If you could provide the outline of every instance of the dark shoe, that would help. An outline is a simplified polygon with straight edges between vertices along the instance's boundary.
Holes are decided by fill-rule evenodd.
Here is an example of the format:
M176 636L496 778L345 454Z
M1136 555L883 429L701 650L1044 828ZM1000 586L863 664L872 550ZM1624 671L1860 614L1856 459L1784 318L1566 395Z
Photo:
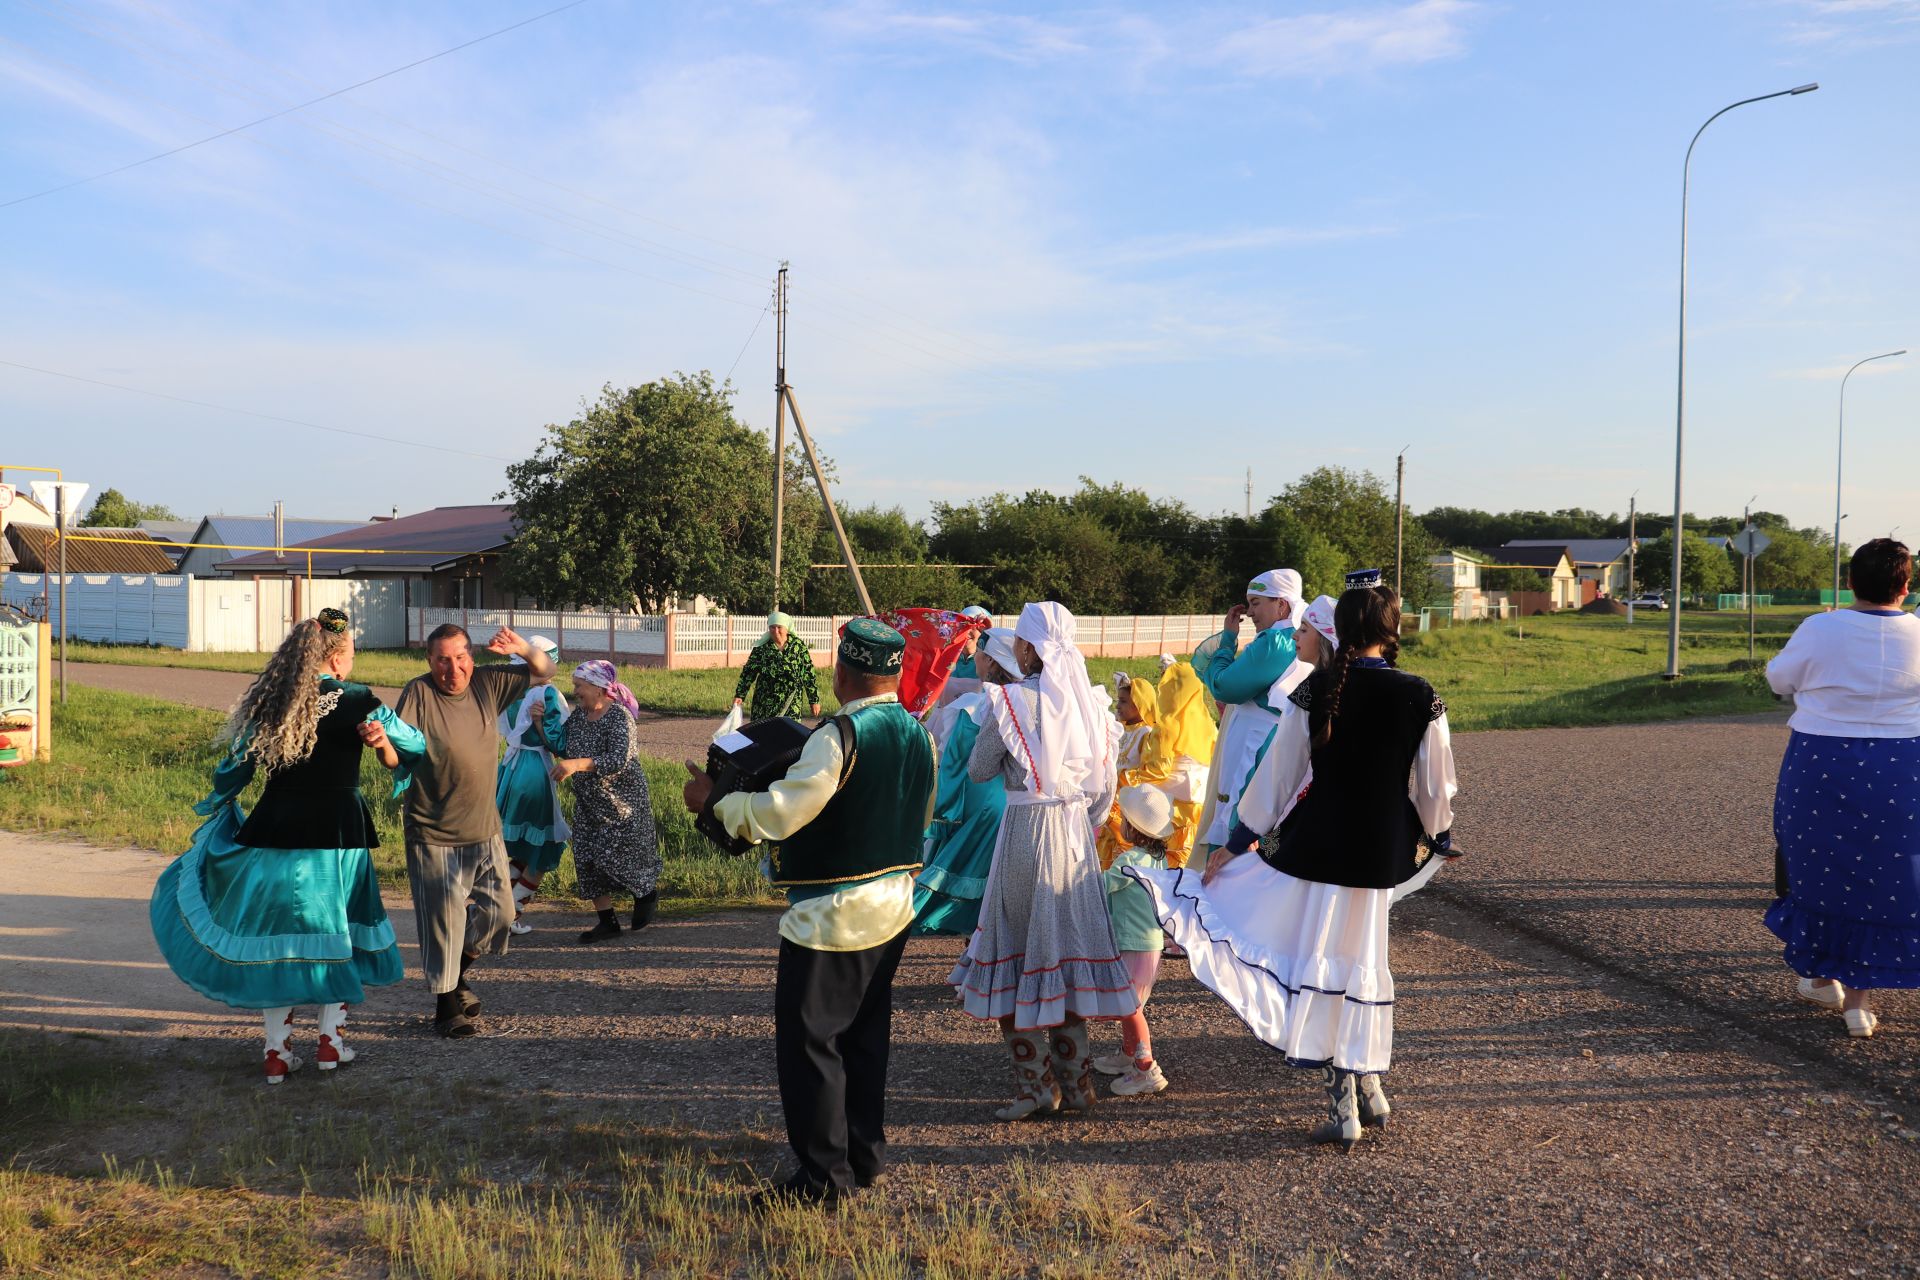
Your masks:
M768 1187L754 1195L755 1206L763 1210L788 1206L810 1206L831 1207L838 1203L844 1193L833 1185L812 1180L804 1173L797 1173L785 1181Z
M632 919L631 929L636 931L642 929L654 919L657 913L658 901L658 891L656 890L636 899Z
M1361 1138L1363 1129L1359 1113L1357 1078L1353 1072L1327 1067L1324 1072L1329 1103L1329 1120L1311 1131L1310 1138L1315 1143L1338 1144L1348 1153Z
M863 1190L872 1188L882 1182L886 1176L883 1170L869 1174L862 1174L856 1173L855 1177L856 1187Z
M582 944L591 944L619 937L624 931L617 920L598 922L591 928L578 935L578 942Z
M437 1032L444 1038L453 1039L469 1037L476 1034L477 1029L474 1023L464 1014L456 1014L450 1017L436 1018L435 1025Z
M477 995L466 983L463 977L455 988L452 994L459 1001L461 1012L468 1018L478 1017L481 1011L481 1002Z

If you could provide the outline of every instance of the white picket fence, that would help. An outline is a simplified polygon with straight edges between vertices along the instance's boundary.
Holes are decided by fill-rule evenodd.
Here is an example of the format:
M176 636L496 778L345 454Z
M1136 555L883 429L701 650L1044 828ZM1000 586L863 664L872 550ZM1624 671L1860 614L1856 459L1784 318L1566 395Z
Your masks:
M298 616L311 616L326 606L343 609L352 617L357 643L364 648L400 648L407 642L403 585L397 580L318 579L308 582L283 578L237 579L163 575L67 574L67 636L88 641L214 652L261 652L277 648ZM0 577L0 600L52 625L55 636L61 633L59 575L10 573Z
M686 668L738 666L766 630L763 617L714 614L625 615L588 612L415 608L408 611L406 644L420 648L433 629L448 622L463 626L479 644L495 629L508 626L523 635L541 634L555 640L567 656L606 656L640 665ZM1127 657L1165 653L1185 654L1221 627L1219 615L1128 616L1077 617L1077 643L1088 656ZM794 618L794 632L807 642L818 664L829 664L836 634L847 616ZM992 620L995 626L1012 627L1017 617L1005 614Z

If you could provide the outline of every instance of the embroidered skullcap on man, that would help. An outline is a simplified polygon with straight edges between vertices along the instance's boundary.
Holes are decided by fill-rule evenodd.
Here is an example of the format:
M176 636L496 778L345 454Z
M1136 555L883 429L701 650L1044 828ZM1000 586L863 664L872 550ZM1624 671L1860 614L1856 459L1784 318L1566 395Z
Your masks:
M900 676L903 667L906 639L898 631L875 619L856 618L845 625L837 651L837 660L852 669L869 675L882 676Z

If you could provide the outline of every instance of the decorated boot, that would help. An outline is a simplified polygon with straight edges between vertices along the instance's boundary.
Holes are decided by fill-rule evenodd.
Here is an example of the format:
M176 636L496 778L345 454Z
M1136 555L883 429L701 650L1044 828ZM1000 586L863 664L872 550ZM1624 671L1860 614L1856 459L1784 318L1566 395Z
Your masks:
M288 1075L298 1070L303 1064L302 1060L290 1053L288 1049L293 1011L291 1007L278 1007L261 1011L266 1042L264 1057L265 1081L269 1086L281 1084Z
M1033 1115L1056 1111L1060 1104L1060 1091L1055 1081L1045 1031L1008 1031L1003 1033L1011 1054L1017 1082L1015 1097L1010 1104L996 1111L996 1118L1005 1121L1021 1120Z
M515 910L515 918L509 925L510 932L516 935L524 935L532 932L532 926L525 923L522 917L525 905L536 894L537 886L516 875L512 885L512 894Z
M341 1064L353 1061L357 1055L354 1050L345 1045L341 1037L341 1029L346 1017L346 1005L341 1002L319 1006L319 1036L315 1067L322 1072L333 1070Z
M1312 1130L1311 1139L1317 1143L1339 1143L1348 1152L1360 1140L1362 1133L1358 1102L1357 1075L1352 1072L1329 1067L1324 1072L1329 1101L1329 1120Z
M1363 1127L1387 1128L1391 1115L1391 1107L1384 1090L1379 1074L1368 1074L1359 1077L1359 1114Z
M1061 1090L1063 1109L1090 1113L1098 1099L1097 1087L1093 1077L1089 1031L1085 1021L1077 1020L1052 1028L1050 1036L1053 1072Z

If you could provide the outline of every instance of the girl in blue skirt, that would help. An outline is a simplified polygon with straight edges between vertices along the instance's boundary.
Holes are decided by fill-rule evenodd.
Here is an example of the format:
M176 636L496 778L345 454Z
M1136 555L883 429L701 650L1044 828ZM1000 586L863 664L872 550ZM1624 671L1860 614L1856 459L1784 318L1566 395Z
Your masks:
M303 1064L288 1048L294 1005L318 1005L317 1067L327 1071L356 1057L340 1037L347 1006L362 1001L366 987L393 984L404 976L396 939L383 907L369 851L380 843L358 783L363 748L371 740L387 768L425 752L423 736L388 710L365 686L347 682L355 658L347 614L331 609L296 625L240 701L222 734L230 749L215 771L212 791L194 810L207 818L187 851L162 873L151 900L151 923L160 951L179 978L204 995L236 1008L261 1010L265 1037L265 1080L275 1086ZM236 799L258 773L267 781L250 816Z
M550 778L556 745L564 748L564 725L571 708L549 679L534 680L518 706L500 717L499 728L507 748L499 766L496 801L512 873L512 891L517 915L509 927L515 935L532 932L521 918L526 902L535 895L545 875L558 867L572 833L563 813L556 783ZM528 643L558 662L559 648L550 638L534 635ZM525 664L517 655L512 662Z

